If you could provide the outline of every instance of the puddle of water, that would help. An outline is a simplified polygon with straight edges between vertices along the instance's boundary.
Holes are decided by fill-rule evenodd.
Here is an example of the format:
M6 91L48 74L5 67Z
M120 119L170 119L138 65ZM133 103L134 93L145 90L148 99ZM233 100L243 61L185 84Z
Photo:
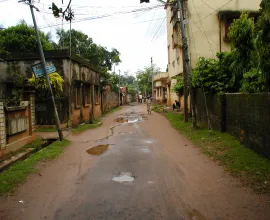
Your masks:
M148 149L141 149L142 152L146 153L150 153L150 150Z
M119 123L127 123L128 121L128 119L124 118L117 118L113 121Z
M128 120L128 123L135 123L139 121L139 119L136 119L132 120Z
M120 175L112 178L113 181L122 183L129 182L133 182L135 178L134 178L130 172L122 172Z
M109 145L100 145L96 146L85 151L89 154L94 155L100 155L102 154L108 149Z
M146 140L145 143L152 144L154 142L150 140Z

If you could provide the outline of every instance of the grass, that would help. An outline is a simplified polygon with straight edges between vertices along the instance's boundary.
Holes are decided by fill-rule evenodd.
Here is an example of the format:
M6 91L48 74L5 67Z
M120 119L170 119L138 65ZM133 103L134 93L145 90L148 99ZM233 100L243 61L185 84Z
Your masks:
M44 143L41 139L37 138L36 140L31 143L30 143L19 149L15 151L12 151L7 154L2 158L0 159L0 163L3 162L3 161L8 159L14 155L15 155L24 151L26 150L24 149L30 148L39 149L42 143Z
M107 114L113 113L122 109L122 107L120 106L117 107L112 109L108 112L107 111L104 115L103 113L103 116L109 115Z
M155 104L155 102L152 106L152 111L159 113L163 113L164 111L164 106L159 104Z
M39 127L41 128L37 128L36 127L35 132L57 132L57 129L55 128L49 128L43 127L45 128Z
M73 133L77 133L86 131L90 129L94 129L99 127L102 126L102 122L99 121L101 120L97 120L92 124L85 124L81 125L78 127L72 130Z
M244 185L250 186L255 192L260 193L270 193L270 161L264 158L253 151L245 147L235 138L227 133L223 133L216 131L212 131L211 135L207 129L193 129L191 122L187 123L184 123L184 116L176 113L164 113L165 117L169 120L173 127L178 130L192 141L196 147L200 147L201 151L220 164L225 167L225 169L235 177L240 178Z
M18 162L13 165L8 169L0 174L0 195L3 195L14 190L16 186L24 182L28 175L36 171L36 166L39 161L50 160L58 157L63 151L66 146L70 143L68 140L65 140L61 142L60 141L56 141L46 148L43 149L31 155L26 159Z

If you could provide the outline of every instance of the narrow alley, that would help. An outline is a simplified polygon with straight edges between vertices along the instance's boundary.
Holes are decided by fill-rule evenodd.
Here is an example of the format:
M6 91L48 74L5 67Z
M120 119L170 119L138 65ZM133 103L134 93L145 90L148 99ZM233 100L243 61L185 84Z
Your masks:
M39 169L42 175L32 174L24 185L20 186L13 196L0 199L0 219L7 220L35 220L42 219L50 220L54 219L101 220L133 220L137 219L148 220L173 220L188 219L192 220L219 219L270 219L270 210L267 196L259 196L242 187L240 182L228 175L223 169L204 155L185 138L175 130L163 116L156 113L147 116L146 107L143 103L142 105L126 106L122 110L104 117L102 127L69 137L72 143L58 159L40 164ZM98 145L99 150L88 150Z

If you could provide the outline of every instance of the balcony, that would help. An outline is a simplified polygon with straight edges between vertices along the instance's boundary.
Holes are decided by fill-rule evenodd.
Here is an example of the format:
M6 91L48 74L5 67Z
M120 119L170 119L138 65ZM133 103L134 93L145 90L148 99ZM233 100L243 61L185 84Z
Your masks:
M162 72L155 74L153 77L153 81L156 82L154 81L166 80L167 79L169 75L168 76L168 72Z

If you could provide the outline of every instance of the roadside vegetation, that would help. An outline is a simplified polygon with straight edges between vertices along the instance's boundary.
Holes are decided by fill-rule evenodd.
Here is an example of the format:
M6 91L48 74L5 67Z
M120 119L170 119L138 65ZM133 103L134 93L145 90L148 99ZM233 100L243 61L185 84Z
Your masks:
M99 127L102 126L102 122L99 120L95 120L93 124L83 124L72 130L73 135L74 134L79 133L86 131L90 129L94 129Z
M0 174L0 195L4 195L5 194L13 191L18 185L23 183L26 179L29 174L32 173L37 172L36 166L38 162L57 158L63 151L65 147L69 145L70 141L66 140L61 141L63 142L57 141L53 143L49 146L31 155L26 159L18 162L13 165L5 171ZM32 144L25 146L28 147L40 147L41 143L39 139L38 141L34 142Z
M47 127L49 128L43 127L39 127L41 128L35 128L35 132L57 132L57 129L52 127L51 128Z
M120 106L117 107L112 109L108 112L104 113L103 116L105 116L111 113L113 113L122 109L122 107Z
M216 131L212 131L210 135L208 129L201 128L195 129L192 126L192 122L184 123L184 116L181 114L172 112L168 112L163 114L170 122L172 126L188 138L195 146L200 148L202 152L208 156L213 160L223 166L231 175L240 179L244 185L251 187L256 193L270 193L270 161L264 158L256 153L250 149L245 147L235 138L227 133L223 133ZM159 107L156 107L157 110Z

